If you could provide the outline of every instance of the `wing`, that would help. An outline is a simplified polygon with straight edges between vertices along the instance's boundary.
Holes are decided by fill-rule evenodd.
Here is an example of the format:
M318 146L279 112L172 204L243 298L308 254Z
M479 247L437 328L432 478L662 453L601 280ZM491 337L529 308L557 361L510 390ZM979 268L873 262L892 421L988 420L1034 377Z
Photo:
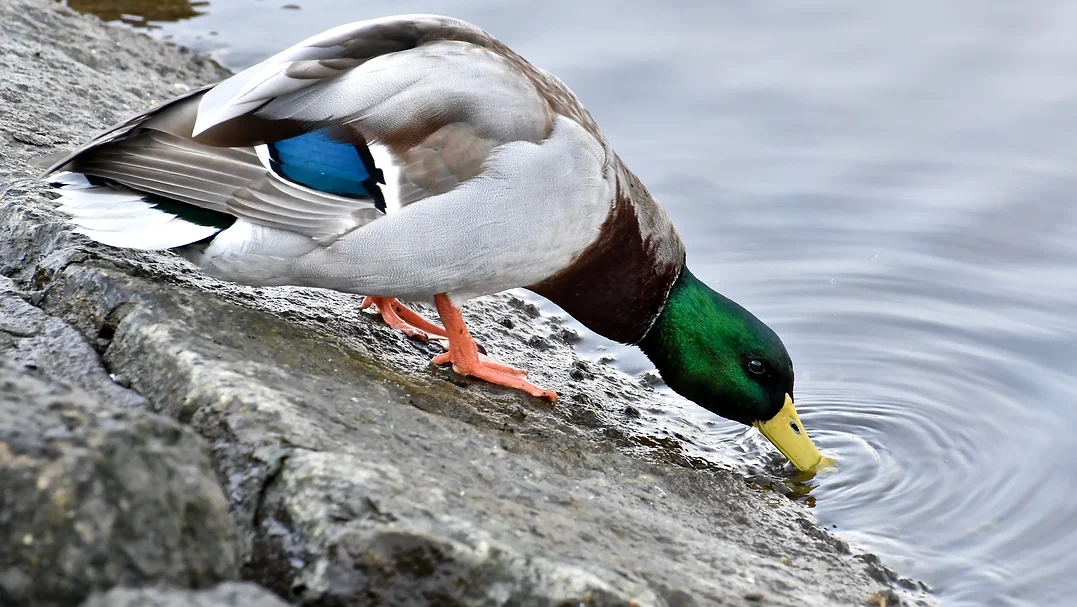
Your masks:
M267 226L302 233L327 246L349 232L403 206L455 190L481 174L485 163L500 147L513 142L541 143L550 135L557 117L569 117L602 147L608 149L592 119L568 89L554 77L534 67L485 32L464 21L433 15L410 15L359 22L338 27L304 41L212 87L190 93L111 129L50 168L50 172L62 168L104 178L131 188Z
M42 179L62 170L79 173L119 186L130 214L115 216L117 199L104 187L73 187L71 182L62 182L63 210L71 214L82 233L108 244L141 248L169 248L191 243L177 240L176 223L165 220L202 218L205 211L303 234L324 244L383 215L384 205L362 186L343 195L317 189L282 175L284 164L265 150L249 146L226 147L198 142L190 136L205 87L120 123L50 165L42 174ZM354 150L355 146L321 138L307 160L323 173L338 147ZM278 133L289 138L275 142L284 151L320 134L292 129ZM366 166L354 166L353 175L360 184L367 181ZM146 222L159 227L158 234L149 233ZM227 227L231 221L217 221L218 231ZM203 231L187 230L178 233L210 235ZM201 219L187 223L205 224Z
M540 142L549 136L556 115L564 115L585 126L597 139L601 138L591 118L563 83L525 61L486 32L464 21L435 15L406 15L344 25L308 39L232 77L202 96L193 133L196 139L226 145L247 145L259 143L250 137L271 124L273 130L300 124L305 129L331 128L341 140L364 142L371 150L378 168L384 172L386 205L406 205L429 196L444 193L476 176L494 149L512 141Z

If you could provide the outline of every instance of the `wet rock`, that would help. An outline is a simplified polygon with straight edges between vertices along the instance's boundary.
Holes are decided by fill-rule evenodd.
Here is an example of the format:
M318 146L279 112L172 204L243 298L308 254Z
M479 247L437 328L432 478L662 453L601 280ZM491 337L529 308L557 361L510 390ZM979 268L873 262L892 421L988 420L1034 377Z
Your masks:
M867 600L864 604L870 607L901 607L902 603L900 596L890 589L874 592Z
M867 564L867 573L875 580L882 583L890 583L898 581L897 573L882 564L878 556L869 553L856 555L856 557Z
M236 531L224 496L216 482L203 442L190 430L165 417L146 412L102 405L83 393L49 381L0 359L0 547L0 605L73 604L92 591L115 585L164 582L188 586L202 586L238 576L240 554Z
M533 303L525 301L517 296L510 296L507 301L512 308L523 311L529 318L535 319L540 317L541 315L539 308Z
M664 385L664 381L658 371L653 369L641 373L637 378L641 385L652 388Z
M546 336L533 335L529 339L527 343L531 348L542 351L546 351L551 349L554 347Z
M106 511L119 490L129 507L160 510L160 519L94 517L115 523L111 537L126 538L131 528L145 530L144 550L172 547L175 552L139 560L138 576L179 587L204 586L241 574L298 603L328 605L419 604L496 604L681 605L742 604L745 595L765 592L768 605L857 605L879 587L860 561L840 552L834 539L810 521L801 506L744 484L717 453L696 451L690 412L609 367L584 364L561 339L549 339L535 305L510 294L468 302L464 316L485 350L567 397L553 409L519 393L457 378L428 364L439 346L416 344L358 309L358 296L310 289L241 287L209 278L173 254L111 249L72 235L45 186L34 181L28 160L61 150L133 111L224 74L210 63L125 30L104 27L48 0L8 0L0 5L0 58L6 85L0 92L0 265L9 279L6 304L27 320L0 334L0 347L40 366L41 375L82 387L109 408L73 408L85 422L70 430L47 409L20 435L27 444L48 444L46 426L76 437L55 446L77 487L106 487L93 494ZM20 536L0 535L0 558L19 558L20 567L0 569L6 587L29 593L25 575L46 575L85 582L82 592L133 582L124 566L135 556L101 543L99 558L44 572L24 567L31 554ZM68 366L30 357L34 336L74 334L80 337ZM210 483L205 447L239 537L233 542ZM141 455L139 460L114 471L122 457L84 447L94 438ZM35 504L47 499L29 474L7 478ZM214 534L201 543L218 558L209 565L187 540L201 529ZM155 462L154 484L139 485L124 475ZM177 479L194 479L186 495L172 495ZM77 519L53 521L54 533L68 533ZM44 467L48 450L27 456ZM206 519L195 530L183 516Z
M579 333L576 329L569 327L560 327L555 333L565 344L574 344L580 342L582 339Z
M96 594L82 603L81 607L285 607L289 605L272 593L254 584L238 582L229 582L217 586L211 589L198 591L163 587L139 588L116 588L102 594Z
M578 381L588 380L592 380L596 377L592 371L590 366L586 361L578 360L573 363L570 375L571 379Z

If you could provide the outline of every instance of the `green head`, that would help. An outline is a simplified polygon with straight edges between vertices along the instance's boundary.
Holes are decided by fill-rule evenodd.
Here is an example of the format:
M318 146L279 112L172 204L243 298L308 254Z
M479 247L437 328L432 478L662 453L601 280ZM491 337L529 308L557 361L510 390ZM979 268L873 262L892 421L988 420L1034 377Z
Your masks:
M809 438L796 413L792 400L794 379L792 363L785 346L773 330L741 306L711 289L697 278L685 267L668 295L664 308L640 344L641 348L655 365L670 388L717 415L756 427L801 470L815 469L822 457Z

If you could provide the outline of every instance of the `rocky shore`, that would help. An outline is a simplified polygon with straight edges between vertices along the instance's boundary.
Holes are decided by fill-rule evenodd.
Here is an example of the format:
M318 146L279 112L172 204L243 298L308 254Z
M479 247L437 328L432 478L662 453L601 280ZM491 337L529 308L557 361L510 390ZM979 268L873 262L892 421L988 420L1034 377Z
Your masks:
M359 298L319 290L245 288L209 279L175 255L112 250L71 234L28 160L72 147L127 114L228 74L205 58L75 13L49 0L3 0L0 11L0 605L170 606L279 605L515 605L526 606L883 605L935 603L913 583L819 528L807 509L774 492L750 485L730 465L692 453L690 437L654 434L661 403L649 388L604 366L578 360L557 324L511 294L487 298L465 310L479 342L505 361L532 369L540 382L563 396L555 409L518 394L462 380L426 364L439 348L410 341L358 309Z

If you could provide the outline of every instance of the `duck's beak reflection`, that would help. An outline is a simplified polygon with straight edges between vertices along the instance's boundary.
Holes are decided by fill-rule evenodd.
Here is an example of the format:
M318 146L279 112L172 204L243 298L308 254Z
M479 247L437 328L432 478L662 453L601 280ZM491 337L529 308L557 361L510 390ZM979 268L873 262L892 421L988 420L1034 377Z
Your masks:
M801 471L812 472L824 467L834 465L834 460L823 456L814 445L800 419L794 406L792 398L788 393L785 398L785 403L781 410L771 419L767 421L757 421L752 424L780 451L786 456L793 465Z

